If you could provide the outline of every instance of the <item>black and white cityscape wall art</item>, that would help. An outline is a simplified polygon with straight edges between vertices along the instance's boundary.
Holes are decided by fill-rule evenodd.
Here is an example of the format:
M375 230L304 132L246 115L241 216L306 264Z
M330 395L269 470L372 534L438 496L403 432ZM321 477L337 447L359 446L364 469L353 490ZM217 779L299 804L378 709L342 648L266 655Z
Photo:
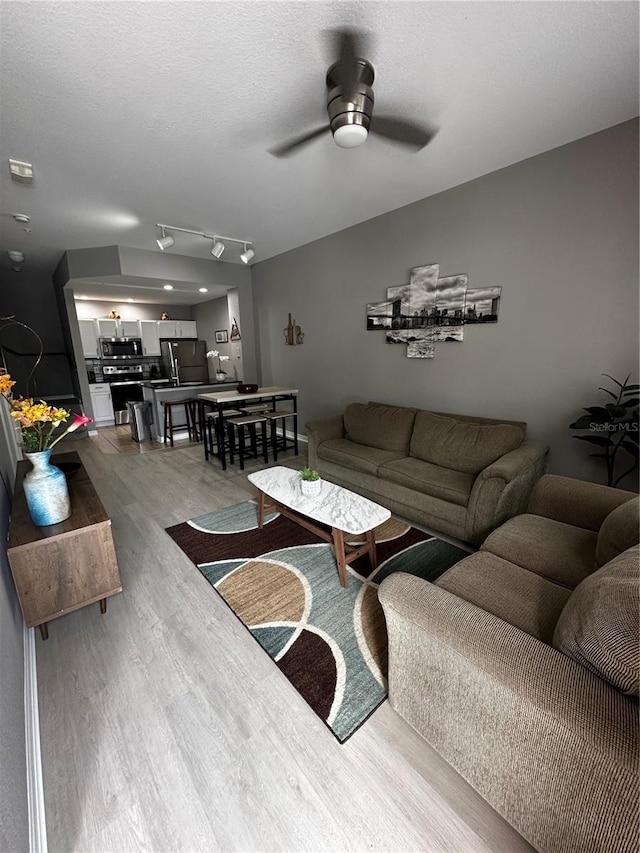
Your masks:
M410 269L410 280L408 284L387 288L386 301L367 304L367 330L384 330L387 344L405 344L407 357L414 358L434 358L436 343L463 342L465 324L497 323L502 288L498 286L468 289L468 274L459 274L441 277L439 264L429 264Z
M388 301L367 304L367 330L386 329L391 329L392 307L392 303Z
M467 324L486 323L495 323L498 319L499 308L501 296L501 286L493 286L495 287L477 288L467 290L464 315L464 322Z

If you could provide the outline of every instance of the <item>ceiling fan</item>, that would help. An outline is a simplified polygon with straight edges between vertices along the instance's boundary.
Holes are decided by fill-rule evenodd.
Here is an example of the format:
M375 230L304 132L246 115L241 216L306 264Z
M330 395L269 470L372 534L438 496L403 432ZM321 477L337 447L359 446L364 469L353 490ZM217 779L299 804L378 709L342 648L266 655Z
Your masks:
M361 35L350 29L332 30L333 54L339 57L329 68L326 75L328 123L307 132L269 150L275 157L286 157L330 131L336 144L343 148L355 148L365 143L370 133L417 151L425 147L434 137L437 131L419 123L392 117L373 115L374 97L372 86L375 74L373 66L360 56L363 39Z

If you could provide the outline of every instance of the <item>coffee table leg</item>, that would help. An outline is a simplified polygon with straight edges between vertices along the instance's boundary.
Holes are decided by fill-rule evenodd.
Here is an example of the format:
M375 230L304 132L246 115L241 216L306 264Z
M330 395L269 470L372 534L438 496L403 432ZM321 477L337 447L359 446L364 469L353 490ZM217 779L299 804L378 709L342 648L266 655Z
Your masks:
M338 568L338 572L341 586L346 588L348 586L348 582L346 570L346 558L343 531L336 528L332 528L332 536L335 556Z
M369 547L369 556L370 564L372 569L376 569L378 566L376 544L375 540L374 529L371 530L366 533L367 542Z
M258 490L258 525L259 529L263 528L264 517L265 501L265 495L263 491Z

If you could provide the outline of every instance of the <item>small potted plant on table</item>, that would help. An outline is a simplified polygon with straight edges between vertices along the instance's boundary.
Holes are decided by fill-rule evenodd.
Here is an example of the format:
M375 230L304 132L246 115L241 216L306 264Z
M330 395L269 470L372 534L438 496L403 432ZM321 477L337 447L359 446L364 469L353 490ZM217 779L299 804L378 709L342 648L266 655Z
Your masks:
M303 495L310 496L318 495L321 490L321 479L318 471L309 467L304 467L301 472L301 488Z

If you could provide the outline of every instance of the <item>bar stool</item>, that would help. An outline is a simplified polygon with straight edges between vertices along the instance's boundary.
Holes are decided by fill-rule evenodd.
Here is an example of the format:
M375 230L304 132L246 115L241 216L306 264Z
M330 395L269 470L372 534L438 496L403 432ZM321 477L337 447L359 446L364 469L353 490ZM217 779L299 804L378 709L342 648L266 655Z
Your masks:
M226 466L225 454L228 442L226 436L226 418L242 416L242 412L239 409L231 408L229 409L224 409L221 416L219 411L213 411L205 414L204 434L205 452L205 459L210 455L218 456L223 462L223 470Z
M264 417L270 424L270 437L274 461L277 461L278 455L278 448L285 452L289 447L286 432L286 418L293 418L293 444L296 456L298 452L297 419L297 412L286 410L277 410L273 412L265 412ZM277 436L276 427L279 423L282 433L280 437Z
M256 427L259 423L261 427L261 440L264 462L268 463L268 449L266 427L267 420L264 416L256 414L235 418L231 418L226 421L229 449L230 464L234 464L235 442L235 432L238 432L238 452L240 469L244 471L244 461L246 453L245 434L245 427L249 430L251 441L251 458L258 458L258 451L257 447L258 441Z
M172 448L174 445L174 433L180 430L183 430L186 425L189 441L199 441L199 434L197 412L197 405L198 401L195 399L190 399L179 401L161 401L164 408L164 432L163 436L165 444L168 442ZM186 419L186 424L175 425L173 419L173 410L177 407L183 407Z

